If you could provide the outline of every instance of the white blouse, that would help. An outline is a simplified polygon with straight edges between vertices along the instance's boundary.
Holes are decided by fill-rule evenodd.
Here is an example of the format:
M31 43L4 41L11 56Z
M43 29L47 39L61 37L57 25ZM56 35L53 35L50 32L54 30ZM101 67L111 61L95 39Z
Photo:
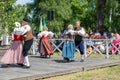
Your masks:
M47 36L53 37L54 33L50 31L43 31L37 35L40 39L42 36L48 37Z
M64 34L69 34L70 33L72 35L76 34L75 33L75 31L73 30L69 30Z
M13 33L17 35L22 35L25 30L23 27L19 27L21 28L14 28Z

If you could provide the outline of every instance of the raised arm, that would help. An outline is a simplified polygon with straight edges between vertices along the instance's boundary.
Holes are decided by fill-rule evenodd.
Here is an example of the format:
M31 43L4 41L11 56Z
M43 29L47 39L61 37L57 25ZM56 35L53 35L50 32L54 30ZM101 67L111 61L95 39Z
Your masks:
M85 36L85 32L86 33L84 28L82 28L82 29L78 31L78 35L83 36Z
M22 34L23 35L28 31L30 31L31 27L29 25L25 25L24 27L23 25L24 30Z

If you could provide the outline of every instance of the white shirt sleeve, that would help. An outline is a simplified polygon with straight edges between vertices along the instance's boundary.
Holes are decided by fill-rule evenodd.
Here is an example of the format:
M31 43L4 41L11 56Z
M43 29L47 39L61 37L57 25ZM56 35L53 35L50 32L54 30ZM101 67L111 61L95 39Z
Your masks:
M47 31L43 31L41 32L37 35L39 38L40 38L47 33L45 32Z
M74 35L75 30L74 32L74 30L69 30L65 33L67 34L71 33L69 34Z
M39 32L37 36L39 37L37 38L39 38L43 37L42 36L41 32L40 34Z
M82 29L78 31L78 34L81 36L85 36L85 31L83 27Z
M43 31L37 35L40 39L43 35L46 36L50 35L51 37L55 34L53 32L49 31Z
M31 27L28 25L26 25L22 28L24 28L24 30L22 34L24 35L26 32L30 31Z
M54 33L50 31L49 32L50 36L53 37Z

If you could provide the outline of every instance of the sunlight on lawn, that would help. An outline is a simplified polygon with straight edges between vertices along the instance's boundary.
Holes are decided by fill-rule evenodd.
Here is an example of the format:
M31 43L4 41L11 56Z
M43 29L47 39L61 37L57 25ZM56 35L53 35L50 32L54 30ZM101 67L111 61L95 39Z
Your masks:
M89 55L88 58L105 58L105 53L103 57L101 54L97 53L93 53ZM113 55L115 54L111 55L110 53L109 58L112 59L120 59L120 55ZM62 56L62 53L58 52L54 52L53 56L57 57ZM75 54L75 58L80 58L80 53L76 52Z
M53 77L44 79L38 79L41 80L120 80L120 76L119 78L120 74L120 65L112 67L110 67L99 69L92 70L88 71L79 72L65 75Z

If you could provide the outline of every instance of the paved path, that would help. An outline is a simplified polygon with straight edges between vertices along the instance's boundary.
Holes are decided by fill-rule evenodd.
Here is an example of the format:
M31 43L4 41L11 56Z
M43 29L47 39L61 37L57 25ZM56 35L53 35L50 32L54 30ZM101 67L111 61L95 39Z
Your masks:
M59 56L59 57L52 56L49 60L49 58L45 59L44 58L40 58L37 56L29 56L31 65L31 68L29 69L23 69L20 67L13 65L11 67L7 68L0 68L0 80L11 80L9 79L16 80L34 80L40 78L51 76L63 74L79 71L84 70L96 68L103 67L111 65L115 65L120 63L120 60L113 60L101 58L100 59L98 58L87 58L85 62L80 62L80 59L77 58L76 57L74 62L67 62L63 61L62 57ZM1 55L0 58L1 60ZM0 64L1 66L1 62Z

